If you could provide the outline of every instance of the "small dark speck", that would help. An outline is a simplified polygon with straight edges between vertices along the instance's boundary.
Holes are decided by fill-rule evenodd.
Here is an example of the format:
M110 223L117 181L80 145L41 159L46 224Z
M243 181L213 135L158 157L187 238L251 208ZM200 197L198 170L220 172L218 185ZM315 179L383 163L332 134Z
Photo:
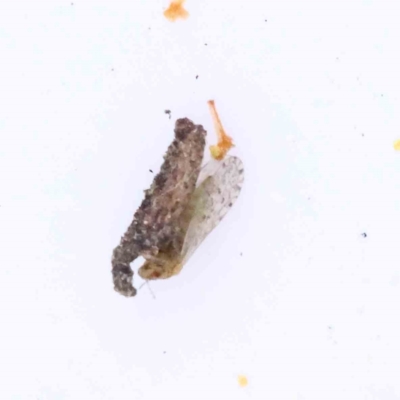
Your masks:
M267 22L267 19L265 19L265 22Z
M71 6L75 5L73 4L75 3L71 3Z
M364 238L368 237L366 236L368 235L364 232L360 235Z
M328 327L329 330L332 330L333 328L330 324Z
M153 170L149 169L149 172L153 173Z
M171 119L171 110L166 109L164 112L166 112L164 113L169 115L169 119Z
M166 354L166 351L163 351L163 354Z
M361 136L364 137L364 133L362 133Z
M207 46L209 44L206 43L203 45Z
M111 70L113 73L114 69L114 68L112 68Z
M381 94L381 98L382 97L385 95Z
M198 79L199 75L195 75L197 76L194 78Z
M243 256L243 253L241 251L240 256Z

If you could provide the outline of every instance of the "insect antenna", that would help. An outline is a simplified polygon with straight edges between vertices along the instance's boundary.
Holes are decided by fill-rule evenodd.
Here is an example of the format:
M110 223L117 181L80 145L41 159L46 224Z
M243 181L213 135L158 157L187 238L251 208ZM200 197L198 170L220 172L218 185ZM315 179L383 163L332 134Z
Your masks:
M147 285L148 288L154 300L156 299L156 297L154 293L151 288L149 280L146 279L145 282L142 283L138 289L139 291L143 286Z

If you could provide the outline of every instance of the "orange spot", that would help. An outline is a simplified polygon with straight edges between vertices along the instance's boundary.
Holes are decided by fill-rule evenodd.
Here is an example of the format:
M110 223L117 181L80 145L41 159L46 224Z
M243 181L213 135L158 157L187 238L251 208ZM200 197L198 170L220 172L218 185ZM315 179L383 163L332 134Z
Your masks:
M164 11L164 16L171 21L175 21L180 18L185 19L189 16L189 13L184 9L183 4L185 0L175 0L173 1L172 1L167 10Z
M247 377L243 375L239 375L238 378L238 380L239 386L244 387L246 387L248 385L248 381Z
M400 139L399 139L395 141L393 145L395 150L398 151L400 151Z
M227 135L223 127L216 110L215 103L212 99L208 103L214 124L214 127L216 131L218 139L218 144L210 146L210 150L212 157L218 160L222 160L226 155L230 149L234 146L232 138Z

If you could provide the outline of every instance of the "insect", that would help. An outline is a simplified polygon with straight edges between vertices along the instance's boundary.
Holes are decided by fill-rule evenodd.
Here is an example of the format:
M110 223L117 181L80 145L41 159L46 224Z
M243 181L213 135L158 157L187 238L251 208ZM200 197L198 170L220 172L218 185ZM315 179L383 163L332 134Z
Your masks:
M165 279L178 274L200 244L219 223L232 206L238 197L242 187L244 175L243 162L237 157L225 155L233 145L232 140L223 129L212 100L209 104L218 136L218 144L209 148L213 159L202 167L206 138L206 132L201 125L197 125L187 118L177 119L175 126L175 137L164 157L164 161L150 188L145 191L145 197L135 214L131 224L122 238L119 245L114 249L112 259L112 272L115 291L127 297L136 296L137 290L132 286L133 272L129 264L141 255L146 260L138 271L139 276L146 280Z

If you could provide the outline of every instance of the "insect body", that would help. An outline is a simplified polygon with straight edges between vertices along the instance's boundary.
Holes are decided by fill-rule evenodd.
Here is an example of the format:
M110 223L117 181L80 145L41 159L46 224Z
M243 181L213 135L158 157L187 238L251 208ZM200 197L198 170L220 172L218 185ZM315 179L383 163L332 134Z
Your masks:
M140 255L146 260L138 272L141 277L148 280L168 278L179 273L192 254L226 214L239 195L243 181L243 165L239 158L229 156L219 161L214 159L201 168L204 153L206 132L201 125L196 125L186 118L176 120L175 131L175 138L164 157L164 162L159 173L155 177L150 189L145 192L145 197L141 205L134 215L133 221L118 246L114 249L112 260L112 272L115 290L124 296L131 297L136 294L136 290L132 285L133 272L129 264Z

